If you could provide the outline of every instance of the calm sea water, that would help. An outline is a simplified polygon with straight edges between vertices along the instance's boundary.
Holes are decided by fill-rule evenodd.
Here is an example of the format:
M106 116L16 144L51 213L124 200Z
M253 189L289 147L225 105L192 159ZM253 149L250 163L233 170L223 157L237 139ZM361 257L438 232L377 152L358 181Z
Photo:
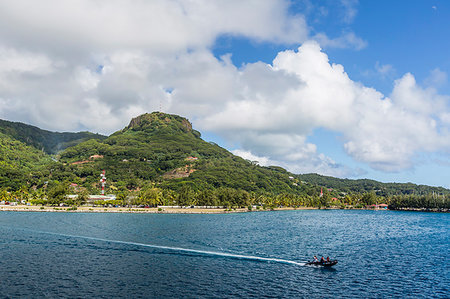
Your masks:
M267 212L213 215L182 215L0 212L0 297L58 297L101 298L124 297L227 298L234 297L257 298L306 298L325 297L378 298L383 297L414 298L427 297L450 298L449 250L450 246L450 214L378 211L314 211ZM330 270L303 265L313 255L328 255L339 260L339 264Z

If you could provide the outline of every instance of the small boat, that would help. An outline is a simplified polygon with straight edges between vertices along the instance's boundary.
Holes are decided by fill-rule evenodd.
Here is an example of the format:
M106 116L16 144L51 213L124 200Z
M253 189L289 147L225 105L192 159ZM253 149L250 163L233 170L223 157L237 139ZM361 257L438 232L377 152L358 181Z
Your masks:
M311 261L306 263L306 265L313 265L317 266L330 267L335 265L339 262L336 260L332 260L328 261Z

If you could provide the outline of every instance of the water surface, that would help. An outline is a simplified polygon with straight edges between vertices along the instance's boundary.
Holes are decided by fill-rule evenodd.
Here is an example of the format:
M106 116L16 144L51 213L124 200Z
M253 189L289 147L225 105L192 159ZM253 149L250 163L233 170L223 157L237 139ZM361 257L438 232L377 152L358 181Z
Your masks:
M450 278L449 269L450 222L449 214L432 213L380 211L339 211L310 210L302 211L268 212L210 215L128 214L0 212L0 276L2 280L0 297L93 297L100 298L123 297L168 297L209 298L238 297L270 298L321 297L360 297L369 298L392 297L412 298L429 297L450 298L449 284ZM328 255L339 260L339 264L330 270L303 265L313 255Z

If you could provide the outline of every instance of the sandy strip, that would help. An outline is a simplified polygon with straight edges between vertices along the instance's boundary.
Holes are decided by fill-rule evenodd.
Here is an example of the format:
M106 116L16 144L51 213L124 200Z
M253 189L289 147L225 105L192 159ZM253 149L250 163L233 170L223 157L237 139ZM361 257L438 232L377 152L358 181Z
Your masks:
M158 210L158 208L127 208L123 207L119 208L109 207L90 207L86 206L78 207L77 210L71 210L70 207L60 207L38 206L16 205L17 206L7 205L0 205L0 211L10 211L33 212L76 212L111 213L147 213L170 214L219 214L230 213L249 212L247 208L232 209L231 211L221 208L213 208L209 209L203 208L163 208L162 210ZM298 210L315 209L308 207L303 207L301 208L276 208L275 211L290 210ZM252 211L270 211L261 209L257 210L255 209Z

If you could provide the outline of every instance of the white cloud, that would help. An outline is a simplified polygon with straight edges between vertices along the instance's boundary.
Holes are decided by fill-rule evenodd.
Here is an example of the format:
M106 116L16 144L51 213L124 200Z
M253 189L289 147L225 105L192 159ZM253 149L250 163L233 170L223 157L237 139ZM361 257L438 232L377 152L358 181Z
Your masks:
M22 73L40 75L45 75L52 72L54 67L52 61L47 57L45 55L32 53L27 51L17 51L16 49L4 47L0 47L0 69L3 74L8 73L8 74L15 73Z
M347 48L351 48L356 50L360 50L367 47L368 43L364 40L357 36L353 32L349 32L343 34L339 37L331 39L326 35L322 33L318 33L312 38L321 44L324 48L340 48L342 49Z
M236 68L227 55L217 60L209 48L219 35L228 34L275 43L304 42L309 32L302 16L288 14L288 1L133 1L131 5L124 1L56 1L44 0L39 2L39 10L33 2L19 0L0 2L0 59L0 118L24 121L47 129L60 130L88 129L96 132L110 133L125 126L133 116L159 109L189 117L200 130L212 131L222 136L231 143L240 145L239 154L261 162L277 164L296 172L318 172L331 175L344 176L356 172L325 156L307 139L318 127L341 134L343 148L355 159L380 170L393 171L411 167L414 154L423 151L449 151L450 139L448 97L439 95L434 88L421 88L410 73L396 81L392 94L388 97L349 78L342 65L330 63L327 56L316 42L307 41L296 51L281 51L271 64L256 62ZM367 44L351 32L335 40L319 34L315 38L326 46L362 48ZM389 66L380 66L380 72L389 72Z
M359 1L357 0L341 0L341 4L344 8L345 9L344 16L344 21L345 21L348 23L354 22L353 21L357 14L357 8L356 8L359 3Z
M278 165L266 157L260 157L253 154L251 152L238 149L232 151L233 154L241 157L245 159L256 163L261 166L267 166Z
M255 162L262 166L280 166L294 173L321 173L319 174L340 177L354 176L364 174L360 169L354 170L339 164L322 154L315 154L302 161L302 163L293 164L282 160L271 160L270 158L258 156L249 151L239 150L234 150L232 153L245 159Z
M429 76L425 79L425 83L428 87L429 86L437 88L445 85L448 81L448 77L447 73L443 71L438 68L436 68L431 71Z
M375 65L375 69L377 73L383 77L387 77L395 73L395 70L391 64L381 64L377 61Z
M372 168L384 171L398 171L412 166L412 159L418 151L450 151L450 137L448 126L441 125L436 121L440 114L443 121L447 117L440 112L449 110L445 103L447 98L439 95L433 89L424 89L418 86L413 76L409 73L396 81L392 94L387 98L372 88L368 88L351 80L344 71L342 65L330 64L327 57L315 43L308 42L299 48L298 52L286 51L279 53L273 63L272 70L280 76L296 76L299 81L292 80L290 87L277 90L277 99L271 99L248 91L238 99L234 99L228 102L225 108L207 117L200 123L202 127L224 132L228 139L233 138L241 143L244 150L250 151L255 155L290 164L292 169L318 156L316 149L306 142L306 138L315 128L322 127L342 134L344 140L344 150L357 160L369 164ZM241 79L246 72L245 67L241 72Z
M289 15L287 2L274 0L262 1L251 0L247 1L167 0L144 1L140 0L129 1L123 0L101 1L77 0L56 1L52 0L43 0L38 2L23 0L0 2L0 34L3 40L20 44L33 42L35 48L46 48L63 56L86 51L108 51L125 47L129 49L143 48L159 53L183 51L187 48L205 47L212 45L217 36L221 34L239 35L263 41L297 43L307 39L308 31L303 15Z

